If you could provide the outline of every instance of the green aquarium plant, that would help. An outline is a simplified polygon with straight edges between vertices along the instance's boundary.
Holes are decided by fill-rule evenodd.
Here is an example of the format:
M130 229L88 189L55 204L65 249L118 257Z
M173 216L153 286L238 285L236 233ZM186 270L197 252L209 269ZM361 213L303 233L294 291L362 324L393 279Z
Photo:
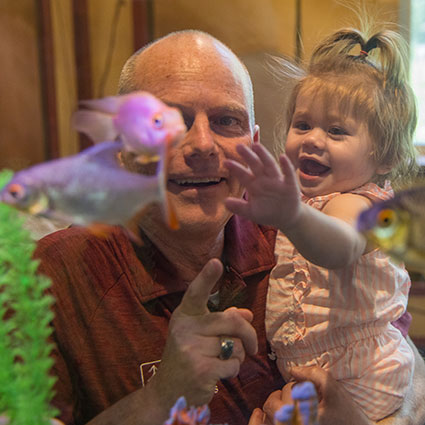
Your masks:
M18 211L0 202L0 381L0 415L8 416L10 425L48 425L56 413L50 404L53 394L54 378L48 375L53 362L49 356L53 346L47 342L50 331L49 324L53 316L50 308L53 299L45 293L51 282L48 278L37 274L38 262L32 258L35 246L28 231L22 227L23 219ZM0 174L0 189L9 181L13 173L4 169Z

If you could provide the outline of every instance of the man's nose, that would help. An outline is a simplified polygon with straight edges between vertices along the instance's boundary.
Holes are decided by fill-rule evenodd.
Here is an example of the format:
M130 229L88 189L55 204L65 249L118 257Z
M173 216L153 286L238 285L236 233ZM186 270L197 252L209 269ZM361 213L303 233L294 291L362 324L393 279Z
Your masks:
M202 115L196 117L191 127L186 134L183 150L186 156L193 157L199 157L206 158L217 155L218 152L215 138L215 134L211 128L208 116Z
M326 132L319 128L314 128L306 134L304 138L302 143L304 148L307 149L320 150L324 149L326 142Z

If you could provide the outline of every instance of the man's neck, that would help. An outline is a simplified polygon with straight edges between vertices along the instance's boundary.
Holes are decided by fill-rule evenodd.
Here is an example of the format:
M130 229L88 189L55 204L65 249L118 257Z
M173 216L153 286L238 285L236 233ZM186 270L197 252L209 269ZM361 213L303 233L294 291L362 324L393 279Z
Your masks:
M184 237L180 231L172 232L156 232L151 229L145 228L143 230L148 237L168 260L175 266L181 278L189 283L194 279L210 258L221 258L224 244L224 229L208 235L205 231L200 233L196 232L192 237L188 237L188 233L184 231Z

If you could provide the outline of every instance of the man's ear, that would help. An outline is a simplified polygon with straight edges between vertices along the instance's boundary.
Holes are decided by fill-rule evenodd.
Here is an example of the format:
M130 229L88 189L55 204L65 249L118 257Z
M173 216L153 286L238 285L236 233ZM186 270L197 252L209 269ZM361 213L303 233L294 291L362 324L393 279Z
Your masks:
M253 139L254 143L260 143L260 128L258 124L255 124L254 129L253 135Z

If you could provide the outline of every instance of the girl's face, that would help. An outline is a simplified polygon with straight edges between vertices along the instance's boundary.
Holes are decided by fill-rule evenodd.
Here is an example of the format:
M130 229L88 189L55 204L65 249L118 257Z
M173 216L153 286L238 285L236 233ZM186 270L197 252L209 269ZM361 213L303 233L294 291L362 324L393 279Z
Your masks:
M324 102L320 95L314 96L309 96L301 90L297 98L294 112L287 137L286 148L286 153L295 167L303 194L309 197L324 195L335 192L346 192L356 188L370 181L374 176L381 173L372 157L373 145L365 124L351 115L342 113L337 102Z

